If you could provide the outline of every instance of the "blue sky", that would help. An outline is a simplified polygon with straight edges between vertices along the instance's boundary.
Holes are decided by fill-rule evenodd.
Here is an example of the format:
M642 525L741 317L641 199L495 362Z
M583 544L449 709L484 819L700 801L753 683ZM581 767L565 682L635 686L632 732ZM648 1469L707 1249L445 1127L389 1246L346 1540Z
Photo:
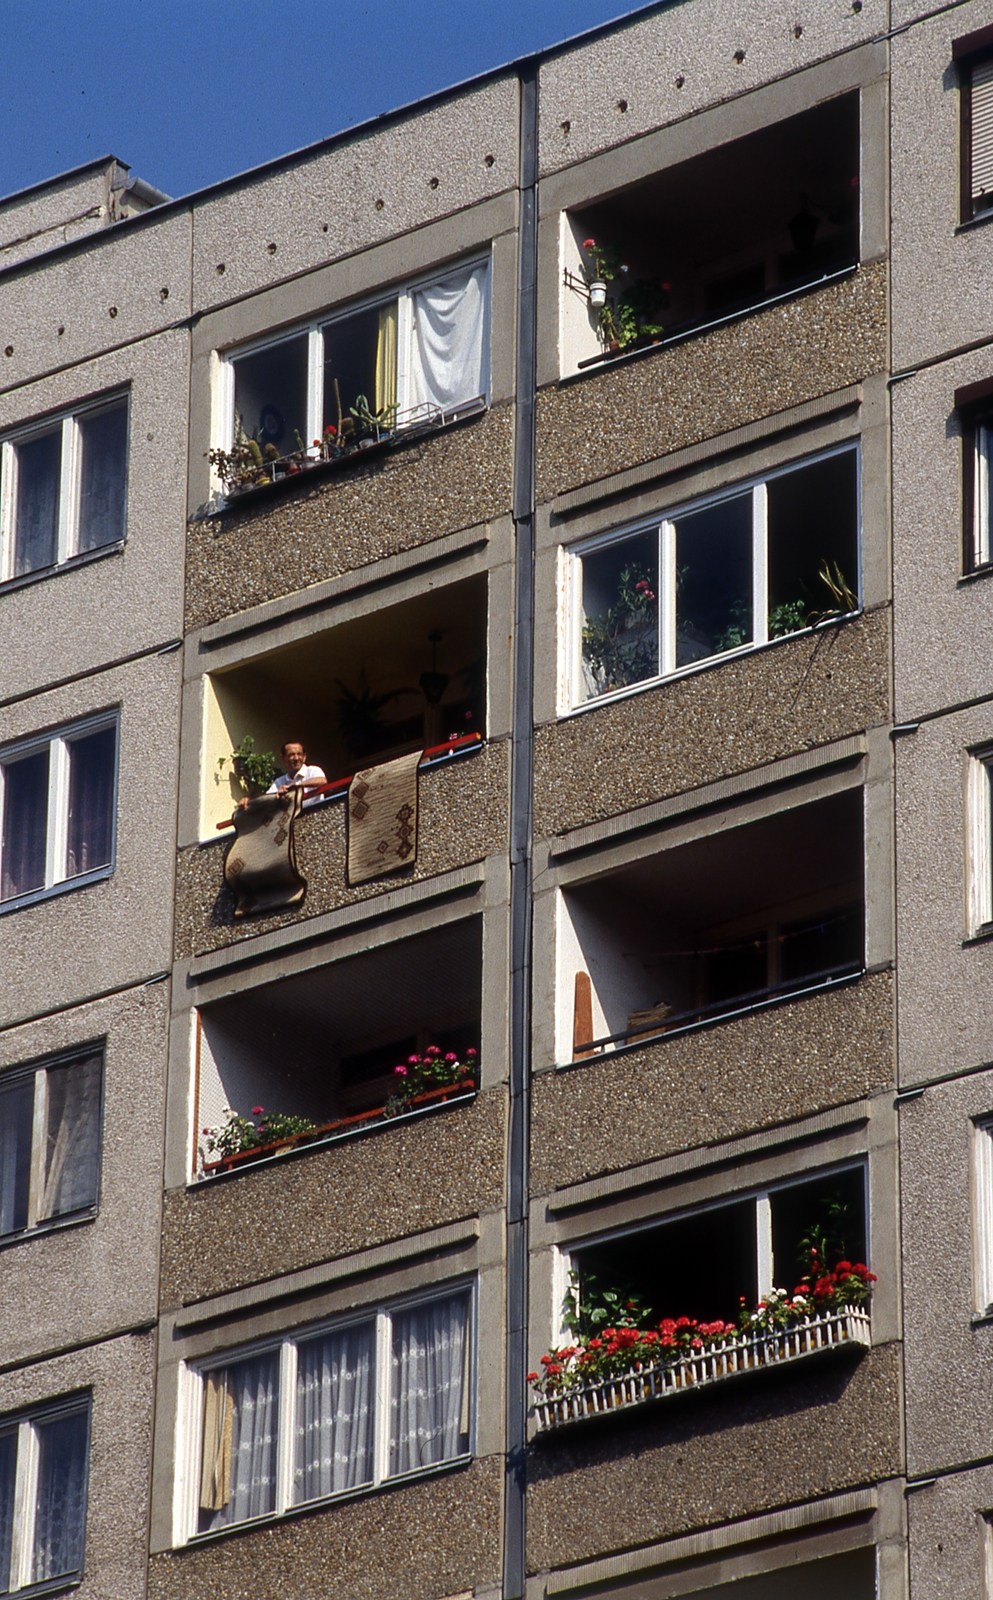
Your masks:
M380 113L631 11L634 0L301 0L0 0L0 196L111 152L148 181L177 197Z

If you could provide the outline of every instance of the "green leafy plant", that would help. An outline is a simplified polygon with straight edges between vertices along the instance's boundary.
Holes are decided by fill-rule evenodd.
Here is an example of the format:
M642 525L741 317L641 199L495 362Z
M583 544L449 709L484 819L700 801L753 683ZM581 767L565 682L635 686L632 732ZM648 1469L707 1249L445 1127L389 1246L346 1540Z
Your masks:
M570 1272L569 1285L563 1303L563 1324L574 1337L586 1342L602 1332L607 1326L639 1328L647 1324L651 1316L651 1308L645 1298L627 1285L608 1282L587 1268L581 1276L576 1271Z
M376 412L371 409L367 398L363 393L356 396L355 404L349 408L350 415L354 422L354 430L357 437L366 437L373 436L378 439L381 433L389 432L395 421L397 407L395 403L386 405Z
M242 1116L229 1107L225 1108L226 1123L203 1129L206 1153L220 1159L238 1154L305 1133L313 1131L316 1124L303 1117L265 1111L262 1106L253 1108L252 1119Z
M793 600L781 603L770 610L768 621L769 639L780 637L801 630L807 626L807 608L802 600Z
M254 737L246 734L230 757L236 775L245 785L252 796L264 793L276 778L279 768L274 754L270 751L256 751ZM217 762L222 775L227 757L221 756Z
M582 654L599 693L641 681L657 672L657 628L658 604L650 571L643 565L632 563L621 571L618 581L616 602L601 616L588 617L583 627Z

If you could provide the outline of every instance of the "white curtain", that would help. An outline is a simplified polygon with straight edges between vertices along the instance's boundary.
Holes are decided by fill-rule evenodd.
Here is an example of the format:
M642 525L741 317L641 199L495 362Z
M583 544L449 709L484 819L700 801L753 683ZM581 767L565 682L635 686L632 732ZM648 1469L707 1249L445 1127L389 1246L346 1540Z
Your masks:
M458 1457L468 1451L468 1296L436 1301L393 1316L390 1453L390 1474L397 1475Z
M95 1056L85 1061L47 1070L47 1132L44 1184L38 1208L39 1220L67 1214L94 1204L97 1197L99 1161L99 1123L101 1080L101 1057Z
M23 1229L28 1221L28 1194L35 1080L31 1077L0 1093L0 1236Z
M14 1511L14 1497L18 1440L18 1431L16 1425L12 1431L0 1435L0 1593L7 1593L10 1581L10 1565Z
M411 404L430 402L448 409L483 394L485 387L486 340L488 320L488 271L483 265L455 273L412 293Z
M69 800L67 874L70 878L110 863L113 825L114 773L116 749L116 730L112 727L69 742Z
M371 1393L375 1324L369 1323L300 1343L298 1349L296 1440L293 1500L299 1503L340 1492L373 1481Z
M83 1563L86 1499L88 1412L81 1411L36 1425L39 1451L36 1524L31 1581L37 1583L79 1570Z
M275 1508L279 1352L267 1353L232 1365L206 1377L203 1484L209 1473L216 1477L211 1496L201 1491L200 1531L208 1531L272 1512ZM222 1419L220 1428L212 1429L208 1402L213 1395ZM207 1459L215 1448L220 1459Z

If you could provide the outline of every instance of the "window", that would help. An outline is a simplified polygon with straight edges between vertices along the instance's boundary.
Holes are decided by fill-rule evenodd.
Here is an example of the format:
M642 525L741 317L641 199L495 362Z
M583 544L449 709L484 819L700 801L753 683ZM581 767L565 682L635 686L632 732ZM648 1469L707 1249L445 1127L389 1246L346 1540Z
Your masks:
M961 174L961 217L964 222L986 211L993 203L993 28L988 27L953 41L953 56L959 71L961 119L960 146Z
M961 425L963 477L962 487L964 547L963 552L963 570L967 573L988 568L993 560L991 541L991 449L993 445L993 378L956 389L955 402Z
M196 1475L196 1532L211 1532L459 1460L470 1451L471 1329L469 1290L454 1295L377 1310L359 1318L266 1345L198 1373L200 1454Z
M968 906L968 934L975 935L987 930L993 922L993 750L985 749L969 755L967 808L969 901Z
M0 1594L55 1589L82 1575L85 1533L90 1402L85 1397L18 1417L0 1420Z
M113 862L117 739L117 717L100 717L40 738L26 741L0 752L0 902L15 901L110 870Z
M979 1314L988 1314L993 1306L993 1118L984 1118L974 1124L974 1210L976 1234L976 1309Z
M404 290L390 298L324 319L290 336L232 356L223 365L227 390L225 449L241 438L255 440L281 457L307 445L332 425L340 436L355 432L354 407L391 429L446 413L486 395L488 383L488 265L477 262Z
M119 542L125 536L128 432L128 403L119 398L13 434L4 440L0 452L0 475L2 479L2 578L10 579L47 569L74 557Z
M824 619L848 614L858 609L858 449L847 447L725 494L677 509L648 527L603 539L579 549L570 560L575 622L571 698L573 704L679 671L735 650L760 645Z
M102 1081L102 1052L91 1051L0 1073L0 1238L23 1233L68 1218L92 1213L98 1202Z
M572 1266L578 1280L580 1320L592 1325L606 1293L644 1305L650 1312L653 1325L663 1318L686 1316L701 1321L737 1321L742 1297L751 1308L775 1286L792 1294L809 1269L809 1244L814 1243L831 1270L841 1261L866 1262L865 1171L859 1166L808 1177L743 1198L731 1200L573 1251Z

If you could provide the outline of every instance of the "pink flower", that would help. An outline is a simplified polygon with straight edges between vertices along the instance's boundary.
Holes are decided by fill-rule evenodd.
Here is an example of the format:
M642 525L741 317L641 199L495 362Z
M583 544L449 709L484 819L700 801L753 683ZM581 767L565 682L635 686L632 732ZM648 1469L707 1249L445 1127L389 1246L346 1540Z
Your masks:
M400 1064L394 1070L395 1074L403 1076L407 1076L407 1066Z
M416 1055L411 1055L408 1059L407 1065L412 1066L416 1066L420 1064L420 1058Z
M425 1053L426 1057L430 1057L433 1058L441 1055L440 1046L432 1045L427 1048Z
M261 1106L257 1106L252 1109L252 1116L260 1116L264 1114L264 1108Z
M473 1048L471 1048L466 1051L467 1058L475 1058L478 1052Z
M446 1063L455 1063L459 1060L457 1054L453 1052L449 1052L445 1054L444 1059Z
M583 241L583 249L590 249L595 248L596 240L591 238Z

